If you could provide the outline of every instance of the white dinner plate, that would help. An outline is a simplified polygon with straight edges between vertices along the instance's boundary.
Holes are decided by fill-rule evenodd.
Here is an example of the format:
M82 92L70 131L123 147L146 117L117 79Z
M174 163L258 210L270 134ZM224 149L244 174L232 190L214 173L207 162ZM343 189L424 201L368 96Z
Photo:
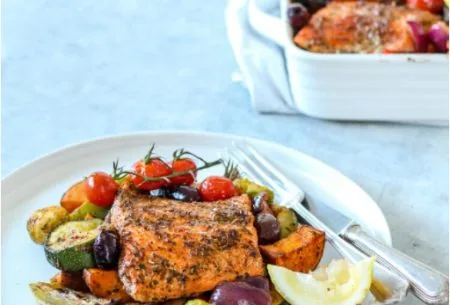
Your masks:
M75 182L94 171L100 170L110 172L114 160L119 156L121 164L129 166L145 154L151 143L156 142L157 152L164 157L170 158L172 150L183 147L210 160L217 158L227 145L244 138L231 135L191 132L148 132L104 138L75 145L50 154L36 160L12 173L2 181L2 295L1 300L3 305L36 304L28 286L29 282L46 281L58 271L47 263L42 247L33 243L28 236L26 229L26 222L31 213L38 208L57 204L64 191ZM245 138L248 141L269 158L301 187L312 200L313 208L327 203L357 221L374 237L391 246L391 234L387 223L383 214L375 202L356 184L334 169L311 157L295 150L270 142ZM199 173L199 178L211 173L222 174L223 168L216 168L208 172Z

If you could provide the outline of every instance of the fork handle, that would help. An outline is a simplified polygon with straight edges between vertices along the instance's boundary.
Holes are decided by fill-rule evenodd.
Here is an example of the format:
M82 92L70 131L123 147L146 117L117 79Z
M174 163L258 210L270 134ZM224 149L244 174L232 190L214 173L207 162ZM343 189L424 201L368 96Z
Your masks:
M353 224L346 228L340 235L343 238L368 255L375 255L380 262L387 267L399 273L409 281L412 292L421 300L427 304L446 304L449 299L449 280L447 276L412 258L401 252L379 242L364 232L359 225Z

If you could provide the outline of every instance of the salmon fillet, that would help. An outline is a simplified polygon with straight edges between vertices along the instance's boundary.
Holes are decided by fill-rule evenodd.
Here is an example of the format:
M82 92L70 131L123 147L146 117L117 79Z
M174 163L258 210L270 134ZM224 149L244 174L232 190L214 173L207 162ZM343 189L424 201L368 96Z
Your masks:
M110 212L110 221L120 234L122 250L118 268L120 278L127 292L134 300L142 302L161 302L166 300L197 295L213 289L221 282L234 280L240 277L264 275L264 265L258 248L257 233L253 225L254 219L252 213L250 199L245 195L217 202L183 202L167 199L150 197L135 190L131 187L124 187L120 191Z
M420 22L426 31L434 23L440 20L438 16L426 11L388 4L360 2L332 2L312 16L308 24L300 30L293 41L302 48L313 52L328 53L408 53L415 52L415 43L408 21Z

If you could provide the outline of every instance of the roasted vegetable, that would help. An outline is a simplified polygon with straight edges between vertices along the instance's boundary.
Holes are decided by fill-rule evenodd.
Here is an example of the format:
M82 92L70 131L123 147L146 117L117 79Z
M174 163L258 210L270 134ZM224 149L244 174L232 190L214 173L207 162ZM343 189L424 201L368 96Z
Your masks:
M273 212L269 205L269 194L265 192L261 192L256 195L252 198L252 202L253 212L255 214L262 213L266 213L273 214Z
M63 208L59 206L52 206L48 207L42 208L33 213L27 222L27 230L31 238L35 243L40 244L44 244L48 236L54 229L67 220L68 216L68 212Z
M104 207L98 206L88 201L87 201L73 211L69 216L69 220L73 221L80 220L85 220L88 215L89 215L94 218L103 219L105 219L106 216L109 210L109 209Z
M108 208L112 206L114 202L117 192L119 185L114 179L111 175L104 172L94 172L85 179L84 182L85 193L88 200L94 204L99 206Z
M269 282L267 278L263 276L251 276L253 277L248 277L241 280L238 282L243 282L248 284L249 285L254 287L259 288L265 291L269 291Z
M285 302L281 295L277 292L273 286L272 284L270 288L270 293L272 300L272 301L271 305L283 305Z
M169 194L169 198L180 201L190 202L197 201L201 201L201 198L199 192L195 187L184 185L180 185L170 190Z
M93 295L97 297L110 299L121 302L132 301L131 297L127 294L123 285L119 278L117 270L106 270L91 268L93 269L87 269L83 271L83 277L87 286Z
M298 220L297 216L294 211L289 208L272 203L270 207L280 224L281 228L281 239L285 238L297 229L299 223Z
M90 294L76 291L69 289L54 289L50 284L46 283L39 282L37 283L33 283L29 285L36 299L38 300L39 304L46 305L113 305L114 301L108 299L104 299L98 298Z
M82 277L82 273L80 272L71 273L67 272L61 272L53 276L50 280L50 284L53 288L57 289L61 289L65 288L72 289L78 291L88 292L89 291Z
M268 203L272 203L274 198L274 194L272 190L264 186L260 185L245 178L242 178L234 180L234 183L240 194L247 194L252 198L256 196L258 194L262 192L266 192L267 193L269 197L268 199Z
M211 304L203 300L199 299L193 299L195 300L190 300L183 305L211 305Z
M225 177L221 176L209 176L204 180L200 184L198 188L201 197L203 201L211 201L224 200L238 195L238 191L233 183L233 181Z
M275 242L280 239L280 225L276 218L272 214L266 213L261 213L256 216L255 227L258 233L259 244L267 244Z
M85 202L88 201L85 191L84 180L83 180L71 186L63 195L59 204L63 207L70 213L80 206Z
M309 226L304 225L299 227L297 230L286 238L279 241L274 244L260 246L261 253L269 262L269 263L284 267L297 272L308 272L315 269L322 257L325 245L325 233Z
M217 305L239 305L243 304L254 305L271 305L271 297L268 291L248 284L243 282L225 282L216 287L212 294L210 299L210 303Z
M99 268L106 269L111 269L117 266L118 261L120 253L120 238L118 234L113 228L102 228L100 234L96 238L93 247L95 260L96 264Z
M149 191L149 195L152 197L165 198L169 198L170 196L170 192L168 188L164 187L161 188L152 190Z
M93 244L95 239L100 232L99 226L104 222L96 218L91 220L79 221L70 221L60 226L49 235L45 247L45 251L48 262L58 269L71 272L80 271L86 268L91 268L95 266L95 262L93 252Z
M281 239L288 237L290 234L296 231L298 226L298 222L296 214L290 209L286 207L280 207L280 209L276 216L277 219L280 224L281 232Z

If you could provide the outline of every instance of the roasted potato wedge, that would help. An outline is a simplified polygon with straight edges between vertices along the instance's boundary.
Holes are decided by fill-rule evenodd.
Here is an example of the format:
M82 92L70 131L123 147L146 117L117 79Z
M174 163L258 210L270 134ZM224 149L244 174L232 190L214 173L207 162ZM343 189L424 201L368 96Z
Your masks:
M39 304L48 305L111 305L116 304L111 300L98 298L90 294L76 291L69 289L55 289L48 283L39 282L37 283L33 283L29 285L33 293Z
M67 221L69 215L67 211L63 208L59 206L52 206L48 207L42 208L34 212L30 217L27 222L27 230L31 238L35 243L40 244L44 244L47 237L53 230L61 224Z
M295 232L291 233L288 237L270 245L261 245L260 248L261 252L269 263L284 267L297 272L308 272L316 268L323 255L325 244L325 233L309 226L303 225L298 228Z
M132 301L131 297L127 294L123 285L118 276L117 270L107 270L92 268L90 269L85 269L83 273L83 277L86 284L93 295L100 298L106 298L111 299L115 301L123 302Z
M81 272L72 273L66 272L61 272L53 276L50 280L50 284L53 288L57 289L61 289L66 288L84 292L89 292L89 290L83 279L82 274Z
M59 204L63 207L70 213L80 206L85 202L88 201L88 200L85 193L84 185L84 181L82 180L71 186L63 195Z

